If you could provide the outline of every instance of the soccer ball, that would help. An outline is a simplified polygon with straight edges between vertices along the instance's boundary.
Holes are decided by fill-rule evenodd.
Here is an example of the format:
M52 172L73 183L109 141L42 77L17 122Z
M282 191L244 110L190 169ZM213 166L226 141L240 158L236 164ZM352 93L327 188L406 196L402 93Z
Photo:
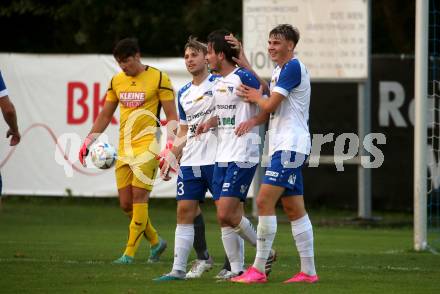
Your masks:
M98 142L94 144L93 144L90 150L91 159L93 163L97 168L102 169L106 169L110 168L115 164L117 156L116 150L115 149L111 144L102 142Z

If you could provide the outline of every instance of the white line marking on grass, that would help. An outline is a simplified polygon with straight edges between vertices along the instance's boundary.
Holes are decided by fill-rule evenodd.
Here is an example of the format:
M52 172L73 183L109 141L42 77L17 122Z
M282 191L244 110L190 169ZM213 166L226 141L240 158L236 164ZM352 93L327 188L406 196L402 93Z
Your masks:
M27 240L20 241L10 240L3 240L5 241L0 241L0 244L24 244L28 245L29 243L29 241ZM65 244L62 242L56 242L38 241L32 241L32 244L35 245L50 245Z
M74 260L70 260L50 259L40 259L32 258L18 257L16 258L0 258L0 263L3 262L31 262L50 263L54 263L75 264L104 264L107 263L103 261L91 260L86 260L82 261Z
M409 267L389 266L348 266L350 267L344 266L333 266L322 265L317 267L319 268L334 269L344 269L365 270L383 270L404 271L425 271L427 270L417 267Z
M392 255L397 254L404 254L405 252L405 250L400 249L396 250L398 249L391 249L393 250L388 250L383 252L383 254L388 254Z

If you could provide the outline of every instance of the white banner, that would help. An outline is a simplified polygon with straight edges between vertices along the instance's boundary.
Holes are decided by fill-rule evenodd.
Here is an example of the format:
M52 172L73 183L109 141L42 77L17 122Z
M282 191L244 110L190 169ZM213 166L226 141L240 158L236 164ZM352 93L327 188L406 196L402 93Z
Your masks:
M268 34L276 25L286 23L291 24L300 30L300 39L298 45L295 49L295 53L308 68L313 80L359 80L367 78L368 68L368 0L243 0L243 40L245 51L254 69L263 77L271 77L273 66L267 52Z
M22 142L15 148L11 148L5 138L7 127L4 122L0 123L0 166L3 179L3 194L48 195L103 196L117 195L113 169L105 171L82 168L77 158L81 142L90 129L94 120L101 109L107 87L112 76L120 70L112 56L108 55L47 55L25 54L0 54L0 68L12 101L16 108L20 130L22 134ZM191 77L186 70L183 58L168 58L164 59L143 59L143 63L157 68L169 74L175 91L190 81ZM158 179L151 196L168 197L175 197L175 181L167 182ZM111 143L117 147L119 111L115 116L116 121L108 127L105 133Z

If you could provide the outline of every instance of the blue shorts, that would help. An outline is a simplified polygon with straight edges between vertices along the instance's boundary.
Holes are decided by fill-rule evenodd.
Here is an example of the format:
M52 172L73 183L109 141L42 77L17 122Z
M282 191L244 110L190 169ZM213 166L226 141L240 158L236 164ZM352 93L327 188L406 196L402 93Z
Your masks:
M257 167L257 163L235 163L237 162L222 163L216 162L214 170L214 182L213 180L214 191L213 195L215 200L217 200L221 197L234 197L239 198L241 202L244 202L246 199L248 191Z
M303 185L302 168L307 158L307 155L302 154L291 151L276 151L271 157L270 166L266 168L264 177L262 183L277 186L284 187L285 189L282 196L286 196L303 195L304 192ZM298 162L294 162L296 158Z
M214 165L207 165L203 166L181 166L179 174L177 181L177 193L176 200L196 200L202 202L204 201L206 193L208 189L213 195L213 179Z

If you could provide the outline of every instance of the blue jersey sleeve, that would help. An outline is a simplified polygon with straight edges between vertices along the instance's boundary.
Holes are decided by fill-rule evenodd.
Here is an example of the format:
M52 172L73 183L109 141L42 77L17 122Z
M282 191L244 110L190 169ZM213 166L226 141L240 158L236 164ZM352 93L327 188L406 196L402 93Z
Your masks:
M221 77L220 75L211 74L209 78L209 81L212 82L217 79Z
M177 99L178 105L179 118L181 122L182 123L186 123L187 120L185 111L184 110L181 103L181 98L183 94L191 85L191 83L189 83L184 86L178 91L178 95Z
M180 97L181 99L181 92L179 92L178 95L178 106L179 118L181 122L186 122L186 115L184 110L181 104Z
M296 58L286 63L281 70L279 77L274 90L285 96L287 96L290 91L296 87L301 83L301 67L299 62Z
M8 95L8 92L2 76L0 71L0 98Z
M241 82L245 85L253 88L258 89L260 88L260 83L253 73L243 68L241 68L237 70L236 73L240 78Z

